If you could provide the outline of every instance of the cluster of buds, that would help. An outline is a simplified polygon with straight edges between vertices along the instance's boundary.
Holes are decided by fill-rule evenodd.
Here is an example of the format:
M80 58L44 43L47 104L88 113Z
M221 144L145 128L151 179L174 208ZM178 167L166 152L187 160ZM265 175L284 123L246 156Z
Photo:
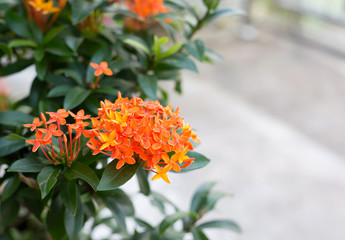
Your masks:
M156 173L152 180L161 178L166 182L170 183L166 173L171 170L179 172L181 168L187 167L195 160L187 156L188 150L193 150L193 146L189 140L192 139L197 142L199 142L195 133L193 133L189 125L185 125L183 118L179 116L179 109L173 112L171 106L163 107L158 101L152 102L146 102L139 98L134 97L130 99L126 98L122 98L120 93L118 93L118 99L113 103L107 100L101 103L101 107L98 111L98 117L91 118L92 124L92 128L87 135L91 138L86 145L92 150L94 155L101 153L109 156L113 159L119 159L115 168L120 169L125 163L129 164L133 164L139 161L143 162L145 169L150 170Z
M44 1L46 0L23 0L23 2L27 11L29 18L34 20L36 24L41 30L43 32L50 28L50 27L55 21L66 4L68 0L59 0L58 2L58 6L54 8L54 1L52 0ZM54 15L50 16L50 15L54 13Z
M78 156L80 149L80 136L86 132L85 128L90 123L82 121L89 119L91 115L85 115L84 110L80 110L76 115L73 113L64 109L60 109L56 112L46 112L51 117L48 121L43 113L40 114L40 118L35 118L32 124L24 124L25 127L30 128L30 131L35 131L35 139L26 140L26 142L34 145L32 151L36 152L39 147L47 159L54 165L62 163L70 166L72 161L74 161ZM70 115L75 119L75 123L71 124L66 124L66 118ZM55 148L52 139L57 136L58 140L59 146ZM68 136L64 133L63 129L68 132Z

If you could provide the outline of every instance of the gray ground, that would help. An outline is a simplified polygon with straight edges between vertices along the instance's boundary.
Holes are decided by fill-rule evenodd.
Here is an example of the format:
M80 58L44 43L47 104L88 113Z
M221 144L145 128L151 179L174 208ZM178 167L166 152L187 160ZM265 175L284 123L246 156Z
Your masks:
M267 34L260 34L258 40L251 42L234 41L225 33L209 37L208 45L224 55L226 61L212 66L202 64L198 75L185 71L183 84L184 94L180 96L172 94L171 103L175 106L179 105L183 116L196 130L203 143L197 150L212 159L211 165L201 170L181 175L170 174L172 184L156 181L152 183L153 188L168 196L182 208L187 210L193 192L201 183L210 180L219 181L215 189L233 193L234 197L221 200L216 211L206 218L231 218L237 221L244 230L240 235L220 230L208 232L212 239L259 240L322 240L326 239L341 240L345 239L345 149L344 145L345 133L345 109L343 105L345 98L345 70L343 66L344 60ZM31 70L8 79L12 94L20 97L33 74ZM153 222L157 222L159 215L156 210L147 208L144 197L137 196L136 206L139 214ZM125 187L130 191L135 192L137 183L133 180Z

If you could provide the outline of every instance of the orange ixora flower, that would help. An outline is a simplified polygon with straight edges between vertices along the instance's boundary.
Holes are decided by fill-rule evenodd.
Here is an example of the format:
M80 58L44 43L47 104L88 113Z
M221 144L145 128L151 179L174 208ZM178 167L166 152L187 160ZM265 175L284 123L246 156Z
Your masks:
M91 88L94 89L97 87L100 77L103 74L110 76L114 74L110 68L108 68L108 63L104 61L103 60L100 64L92 63L90 63L90 66L97 70L94 72L94 76L98 77L94 83Z
M35 139L26 140L26 142L34 145L32 151L36 152L39 147L48 160L55 165L61 163L66 164L70 166L72 161L76 159L80 150L80 135L86 133L85 127L90 123L82 121L90 119L90 115L84 115L84 110L80 110L77 114L71 112L64 109L60 109L56 112L46 112L51 117L48 121L43 113L41 113L40 118L35 118L32 124L24 124L25 127L30 128L30 131L36 131ZM75 119L75 124L66 124L66 118L70 115ZM58 152L54 147L52 139L57 136L59 143ZM67 126L68 136L61 130ZM41 125L45 126L40 128ZM73 129L75 132L73 135Z
M195 133L193 133L189 125L185 125L183 118L179 116L179 110L172 111L171 106L163 107L158 101L152 102L145 102L140 98L134 97L130 99L126 98L122 98L119 91L117 100L113 103L107 100L101 103L101 108L98 109L98 117L92 119L92 129L86 134L91 138L86 145L92 150L94 155L101 153L117 160L116 168L119 169L125 164L133 164L139 161L144 163L144 168L156 173L152 180L160 178L169 183L167 172L171 170L177 171L190 165L194 159L187 156L189 150L193 150L193 146L189 140L192 139L199 142Z
M152 20L152 17L161 13L165 13L170 12L170 9L165 7L164 5L164 1L162 0L125 0L124 4L125 4L129 11L133 12L141 18L140 20L135 18L129 17L125 19L125 26L130 29L135 30L137 31L142 30L147 28L155 22L155 21ZM170 19L166 19L167 23L172 21Z
M34 20L37 25L41 30L43 32L44 32L50 28L51 26L55 21L66 4L68 0L59 0L57 6L54 6L54 1L52 0L23 0L23 2L27 11L29 18ZM50 15L53 14L52 16Z

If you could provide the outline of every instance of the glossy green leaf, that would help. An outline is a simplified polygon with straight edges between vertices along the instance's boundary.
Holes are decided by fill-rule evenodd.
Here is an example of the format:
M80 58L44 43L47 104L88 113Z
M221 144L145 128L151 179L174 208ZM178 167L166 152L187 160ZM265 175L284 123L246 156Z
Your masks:
M215 221L210 221L199 225L198 228L202 229L211 228L219 228L226 229L240 233L241 231L241 229L237 223L231 220L213 220Z
M39 172L42 170L45 165L38 159L34 156L25 156L27 157L18 160L13 163L7 171L10 172L31 172L29 173Z
M26 38L30 38L30 34L29 29L27 22L28 22L27 19L13 11L8 11L5 16L5 20L12 31L18 35L19 36Z
M104 171L99 184L97 188L98 191L104 191L116 189L131 179L136 172L140 164L141 163L137 162L134 165L126 164L119 169L116 169L117 160L115 160L113 161L107 165Z
M77 161L75 161L70 168L68 168L64 174L66 178L70 180L77 179L81 179L85 181L96 191L99 180L94 170L85 164Z
M64 100L64 109L66 109L70 110L78 106L90 95L91 91L84 88L80 87L77 86L72 88L68 91Z
M37 47L37 44L34 42L30 40L24 39L18 39L14 40L11 40L13 41L9 42L8 46L11 48L18 47L33 47L33 48Z
M1 137L0 140L0 157L2 157L18 151L19 150L25 147L25 142L24 140L14 141L10 141L6 140L6 137Z
M200 186L194 194L192 200L191 204L191 208L190 208L192 212L199 213L206 209L207 200L209 193L211 189L215 184L215 182L209 182Z
M45 33L41 43L41 45L46 45L48 43L64 30L67 27L63 25L61 26L56 27L49 29L50 30L46 33Z
M170 227L177 221L186 217L190 215L190 213L181 212L177 212L164 218L162 222L160 223L158 228L160 237L162 237L165 231Z
M79 85L83 85L83 77L80 72L74 69L61 69L56 72L59 74L65 74L75 80Z
M60 196L59 198L59 195L53 199L52 203L49 208L46 221L49 233L51 236L53 240L60 240L65 239L66 233L64 225L64 216L65 210L62 202Z
M39 185L41 192L41 197L42 199L45 198L54 186L57 181L57 177L58 177L61 171L59 168L55 168L48 166L46 167L44 167L38 175L37 177L37 181Z
M0 124L10 126L16 127L18 126L22 126L22 125L27 123L31 123L33 119L33 117L27 114L17 111L2 111L4 112L0 112Z
M150 189L150 185L148 181L148 176L149 172L148 171L144 169L140 166L138 170L137 171L137 177L140 189L140 192L147 196L150 195L151 191Z
M48 92L47 97L58 97L65 96L67 93L73 86L69 85L59 85L53 88Z
M66 232L70 240L71 239L78 239L78 235L84 224L84 213L82 204L79 198L78 200L77 207L75 215L71 213L68 209L65 209L64 220L64 224Z
M196 72L198 72L196 65L192 60L185 55L183 54L176 54L164 59L159 63L162 69L165 69L166 67L170 67L171 69L168 68L167 70L176 69L187 69Z
M137 49L142 51L147 54L150 54L149 48L147 47L146 43L140 40L141 39L132 38L128 38L123 40L124 43L133 47Z
M188 172L194 170L199 169L205 167L208 163L209 165L210 160L203 155L197 152L193 151L189 151L187 154L187 155L189 158L193 158L195 159L193 163L189 166L186 168L181 168L181 172L180 173Z
M139 74L138 77L138 82L143 92L149 97L153 100L156 100L157 98L157 93L158 89L157 78L153 75L147 75Z
M166 51L160 54L159 59L156 60L158 60L168 57L171 55L172 55L180 50L183 45L182 43L178 43L176 44L175 44Z
M60 186L60 194L63 202L67 210L74 216L76 215L77 211L77 203L79 196L79 194L75 181L62 181L61 185Z
M1 68L0 71L0 76L7 76L21 71L34 63L33 59L22 59L24 60L19 60L13 63L11 63L6 66Z
M8 45L1 42L0 43L0 51L1 51L8 55L9 59L11 59L13 54L12 50L9 46L8 48Z
M20 184L19 178L17 173L15 176L9 178L7 183L6 184L1 196L1 200L4 201L13 195L13 194L18 188Z
M71 0L72 17L72 21L73 25L77 24L78 23L84 19L89 16L94 8L93 4L90 2L89 2L82 0L73 0L72 2Z
M194 57L200 61L203 61L205 53L205 47L204 42L198 39L197 40L188 42L185 46L186 46L187 51Z

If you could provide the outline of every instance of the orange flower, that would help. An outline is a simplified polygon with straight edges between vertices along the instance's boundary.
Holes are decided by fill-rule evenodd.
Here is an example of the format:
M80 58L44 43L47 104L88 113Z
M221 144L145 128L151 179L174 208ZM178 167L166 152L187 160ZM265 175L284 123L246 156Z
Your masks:
M39 118L35 118L32 124L24 124L23 126L31 129L30 130L30 131L34 131L35 129L43 124L43 121L40 121Z
M99 64L99 65L95 63L90 63L90 66L96 69L96 71L94 73L95 76L101 76L99 75L104 74L110 76L114 73L108 68L108 63L104 61Z
M117 99L114 104L107 100L101 103L102 107L98 109L98 119L92 119L92 130L86 130L84 136L91 138L86 145L92 150L94 155L101 153L109 156L118 160L116 167L117 169L121 168L124 164L133 164L138 161L143 162L145 169L150 170L157 173L153 179L162 178L164 181L169 182L166 173L170 170L180 171L180 168L186 167L192 163L194 159L188 157L188 151L193 150L193 146L189 141L192 137L196 138L196 134L192 133L189 125L185 125L182 117L179 116L179 110L172 111L171 106L163 107L158 101L152 102L146 102L139 98L133 97L132 99L122 98L120 92Z

